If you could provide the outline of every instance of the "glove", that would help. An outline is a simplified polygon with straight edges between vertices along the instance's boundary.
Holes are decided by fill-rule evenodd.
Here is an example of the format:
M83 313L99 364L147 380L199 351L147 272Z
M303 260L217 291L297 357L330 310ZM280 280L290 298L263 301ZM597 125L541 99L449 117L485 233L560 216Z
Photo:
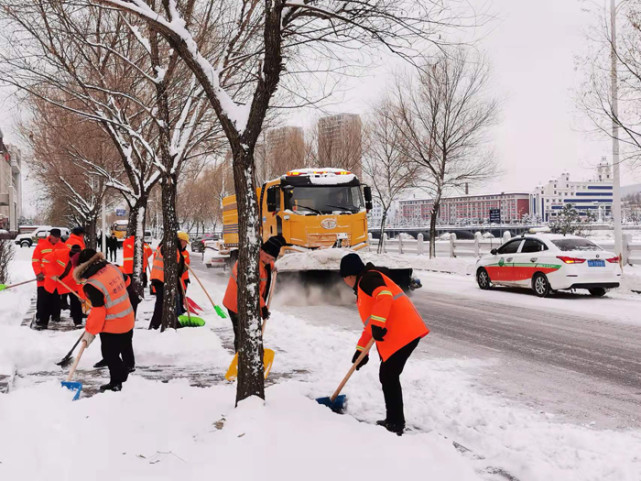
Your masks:
M188 287L190 283L190 279L186 279L184 282L185 286L186 289Z
M263 320L265 320L269 319L271 313L270 312L266 306L265 306L261 308L261 316Z
M96 336L92 334L86 331L85 331L81 340L86 342L86 345L88 348Z
M36 278L38 282L39 281L44 281L45 279L45 275L43 273L39 273Z
M387 332L387 328L382 328L378 326L374 325L372 325L372 337L377 341L382 342Z
M357 371L366 364L368 363L369 359L369 355L367 354L361 361L359 365L355 367ZM362 352L363 351L357 350L356 350L353 356L352 360L352 364L355 363L358 358Z

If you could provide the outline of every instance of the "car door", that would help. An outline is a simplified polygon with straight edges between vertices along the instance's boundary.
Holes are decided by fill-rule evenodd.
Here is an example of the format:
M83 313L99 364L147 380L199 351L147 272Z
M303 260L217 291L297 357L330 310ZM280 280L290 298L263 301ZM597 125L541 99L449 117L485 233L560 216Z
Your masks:
M496 263L486 267L488 274L493 282L512 283L513 281L513 265L514 257L524 239L513 239L502 246L497 250Z
M526 238L519 250L514 256L513 269L514 282L521 286L528 287L531 285L531 279L533 275L537 270L537 266L545 260L542 257L543 253L547 248L541 241L531 238Z

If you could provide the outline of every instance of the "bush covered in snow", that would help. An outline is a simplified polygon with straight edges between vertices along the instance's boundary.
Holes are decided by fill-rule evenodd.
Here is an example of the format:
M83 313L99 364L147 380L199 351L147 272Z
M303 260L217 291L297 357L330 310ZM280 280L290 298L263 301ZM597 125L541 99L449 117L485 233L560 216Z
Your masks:
M12 242L11 240L0 240L0 283L7 283L8 279L8 266L13 257L14 252Z

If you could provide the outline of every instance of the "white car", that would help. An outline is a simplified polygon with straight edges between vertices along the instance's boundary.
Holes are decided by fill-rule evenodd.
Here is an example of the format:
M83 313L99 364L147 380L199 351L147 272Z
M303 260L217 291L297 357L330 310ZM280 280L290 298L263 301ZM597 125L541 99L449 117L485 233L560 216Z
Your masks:
M219 267L224 268L230 261L230 254L228 250L224 248L224 246L221 241L217 240L204 240L203 261L207 268L214 268Z
M603 250L600 246L585 238L569 235L540 234L520 236L511 239L497 249L493 249L489 255L482 256L476 263L476 278L480 289L488 289L495 285L532 288L537 296L544 297L556 290L575 289L586 289L594 296L603 296L609 289L619 287L622 273L618 258L614 253Z

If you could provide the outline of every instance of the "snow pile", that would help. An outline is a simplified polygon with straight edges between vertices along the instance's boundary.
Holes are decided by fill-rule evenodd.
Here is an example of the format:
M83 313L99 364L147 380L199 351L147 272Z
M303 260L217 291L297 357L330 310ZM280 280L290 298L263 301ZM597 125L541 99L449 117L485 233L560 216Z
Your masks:
M355 251L345 249L329 248L297 253L287 253L276 262L276 266L278 270L284 272L288 271L311 270L333 270L338 271L342 257ZM365 264L370 262L378 266L393 268L408 268L412 267L407 256L400 256L385 254L379 255L374 252L361 250L356 252L361 258Z

